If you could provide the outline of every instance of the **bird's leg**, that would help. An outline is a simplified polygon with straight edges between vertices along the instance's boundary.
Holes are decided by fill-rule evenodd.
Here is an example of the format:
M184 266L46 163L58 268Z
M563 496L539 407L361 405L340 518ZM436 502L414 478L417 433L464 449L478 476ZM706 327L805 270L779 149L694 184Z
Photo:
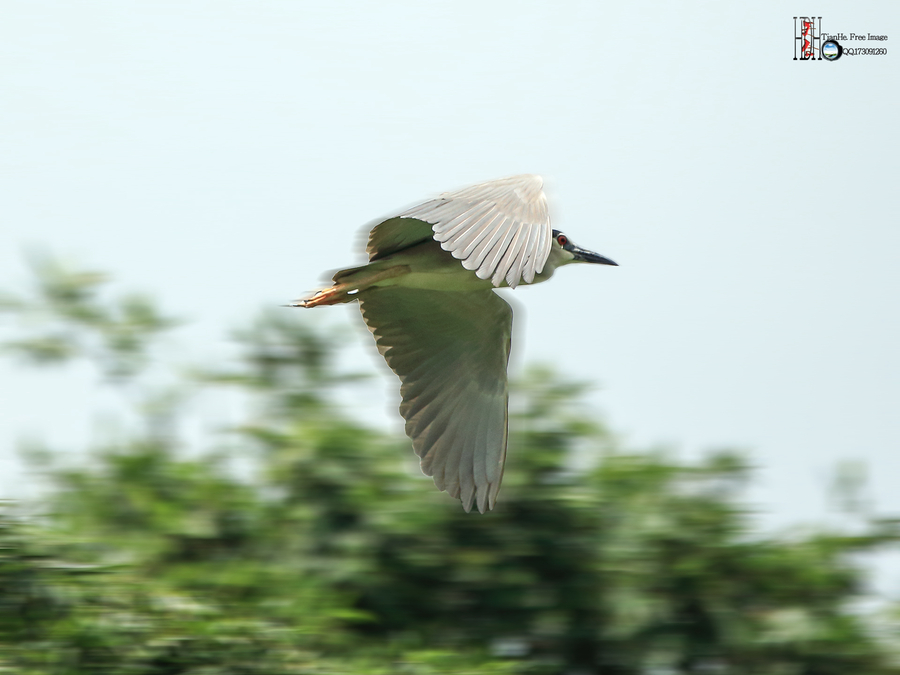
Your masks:
M310 297L292 302L289 306L309 308L321 305L332 305L351 301L354 297L348 297L348 293L353 289L345 284L336 284L329 288L320 290Z
M331 305L349 302L356 299L358 293L382 281L409 273L409 267L405 265L396 265L376 270L371 265L335 273L335 282L332 287L319 290L310 297L293 302L288 306L308 308L324 305Z

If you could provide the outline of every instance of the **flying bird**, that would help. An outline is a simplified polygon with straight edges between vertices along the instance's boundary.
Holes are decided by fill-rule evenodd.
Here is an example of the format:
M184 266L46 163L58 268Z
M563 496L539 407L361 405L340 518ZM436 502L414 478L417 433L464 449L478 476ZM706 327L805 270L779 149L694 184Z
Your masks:
M480 513L494 507L501 484L508 441L508 370L513 310L493 289L547 281L558 267L576 262L615 265L614 261L576 245L562 232L552 229L542 179L536 175L521 175L483 183L444 194L379 222L370 231L366 248L369 264L338 271L333 277L333 285L289 306L308 308L357 300L366 326L373 333L378 350L401 381L401 414L424 474L432 476L437 487L460 500L467 513L475 502Z

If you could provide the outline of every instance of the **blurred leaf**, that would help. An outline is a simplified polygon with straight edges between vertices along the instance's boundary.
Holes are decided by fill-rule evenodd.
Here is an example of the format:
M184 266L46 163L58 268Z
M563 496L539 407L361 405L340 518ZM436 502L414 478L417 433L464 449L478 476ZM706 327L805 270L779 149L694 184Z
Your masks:
M163 315L147 296L129 295L113 302L102 297L103 286L109 281L105 274L72 268L49 256L36 254L30 260L35 277L35 289L29 298L4 294L0 304L0 311L17 318L23 337L2 342L3 347L33 363L42 364L60 363L77 358L85 358L94 362L106 376L115 379L129 378L141 371L146 364L152 344L159 334L177 325L176 321Z

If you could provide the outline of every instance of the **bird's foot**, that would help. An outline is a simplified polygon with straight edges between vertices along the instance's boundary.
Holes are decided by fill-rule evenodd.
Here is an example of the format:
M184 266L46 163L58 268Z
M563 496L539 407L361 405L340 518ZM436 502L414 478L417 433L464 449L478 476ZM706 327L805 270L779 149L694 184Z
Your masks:
M292 302L287 306L294 307L312 308L321 305L331 305L346 302L353 298L348 298L348 290L352 290L343 285L336 285L329 288L320 290L310 297Z

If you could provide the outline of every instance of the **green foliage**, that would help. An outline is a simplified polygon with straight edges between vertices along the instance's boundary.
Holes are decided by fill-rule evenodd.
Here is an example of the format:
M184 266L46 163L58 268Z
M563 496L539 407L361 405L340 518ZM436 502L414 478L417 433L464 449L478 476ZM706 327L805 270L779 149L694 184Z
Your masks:
M726 452L692 466L659 455L630 453L579 403L584 387L545 368L532 368L514 390L510 459L498 509L485 516L466 514L413 466L408 442L360 425L337 406L343 387L359 375L340 372L339 340L286 311L264 314L241 336L243 355L224 372L206 372L183 387L200 393L232 387L254 400L246 423L231 431L231 445L255 470L236 472L224 453L188 459L170 425L160 434L155 416L134 436L95 449L89 466L51 468L52 488L41 502L39 521L5 516L0 522L0 671L35 675L96 673L181 674L382 673L420 675L443 673L599 673L621 675L655 673L900 674L866 617L849 609L866 582L855 555L897 542L896 523L874 520L852 536L827 531L787 540L753 534L751 516L737 499L751 472L743 458ZM100 301L99 277L41 267L38 300L6 300L6 310L24 318L38 312L59 330L59 358L88 357L119 379L132 377L152 352L152 339L168 324L150 303L137 321L120 304ZM11 341L16 352L36 359L49 333L27 328L26 337ZM131 331L130 346L109 337ZM175 400L168 415L184 414Z
M22 338L3 342L5 349L33 363L44 364L60 363L80 356L90 356L99 364L107 376L114 379L133 375L145 365L151 341L162 332L174 326L176 322L160 313L151 298L137 294L131 294L113 301L105 301L99 293L106 280L105 275L95 272L72 269L49 257L35 255L31 261L36 283L30 298L9 294L0 295L0 312L16 317L26 335Z

